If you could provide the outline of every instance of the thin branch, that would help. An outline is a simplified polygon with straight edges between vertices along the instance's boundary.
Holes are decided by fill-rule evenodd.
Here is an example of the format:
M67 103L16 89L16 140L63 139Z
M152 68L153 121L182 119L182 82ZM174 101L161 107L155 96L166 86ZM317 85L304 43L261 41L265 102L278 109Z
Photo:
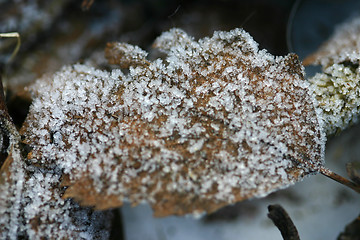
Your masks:
M0 38L17 38L17 44L11 56L8 61L9 62L10 62L14 59L17 54L19 50L21 45L21 41L20 34L17 32L12 32L8 33L0 33Z
M321 167L319 170L319 172L325 176L330 178L346 186L359 193L360 193L360 185L355 183L350 180L339 175L324 167Z
M269 214L268 212L268 217L270 218L280 231L282 236L284 240L300 240L298 232L294 224L284 208L283 208L279 205L275 204L277 205L269 205L268 208Z
M83 0L82 3L82 5L81 6L83 11L88 11L91 7L93 4L95 0Z

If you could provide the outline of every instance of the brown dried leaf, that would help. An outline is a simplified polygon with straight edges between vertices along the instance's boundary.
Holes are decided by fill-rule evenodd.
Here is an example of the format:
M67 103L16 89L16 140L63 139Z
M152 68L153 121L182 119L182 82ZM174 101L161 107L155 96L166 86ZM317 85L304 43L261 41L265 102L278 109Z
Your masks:
M110 208L114 208L122 205L124 203L119 199L117 195L111 194L107 194L105 195L101 192L96 191L94 187L94 183L91 178L84 174L83 177L76 181L75 186L68 188L62 198L66 199L72 197L83 206L96 206L96 210L105 210ZM63 186L74 185L71 181L63 179L61 183Z
M103 239L107 239L110 232L110 221L112 216L110 212L95 212L91 209L82 207L70 200L64 200L60 197L63 195L64 190L60 185L61 172L56 169L43 169L24 161L27 147L20 144L20 136L10 118L7 111L3 96L4 95L0 94L0 148L3 153L8 153L7 157L0 170L0 239L78 239L82 238ZM2 91L2 86L0 81L0 91Z
M114 43L108 43L106 48L105 51L105 55L108 60L109 64L116 64L120 66L120 68L129 68L130 66L149 65L149 63L146 59L148 53L141 49L139 47L124 43L112 42Z
M124 48L120 53L112 52L114 44L108 46L107 55L112 63L117 63L121 67L130 66L130 72L126 75L118 69L111 72L101 71L85 65L76 65L64 68L53 76L40 79L33 88L35 98L26 122L22 130L26 142L33 148L28 160L45 167L58 166L68 178L63 184L70 187L66 190L64 197L73 197L85 205L94 205L98 210L120 206L125 199L135 205L145 200L152 205L156 216L193 213L212 212L225 205L253 197L261 197L292 184L311 173L317 172L323 163L324 140L307 83L303 77L303 70L296 56L274 57L264 50L259 50L256 42L243 30L237 29L230 32L215 32L213 37L195 41L178 28L163 34L154 45L168 53L166 61L158 60L144 64L145 60L143 56Z
M10 167L13 161L13 160L10 154L7 158L2 165L0 171L0 185L3 185L7 183L5 182L10 182L10 177L11 173L10 171Z

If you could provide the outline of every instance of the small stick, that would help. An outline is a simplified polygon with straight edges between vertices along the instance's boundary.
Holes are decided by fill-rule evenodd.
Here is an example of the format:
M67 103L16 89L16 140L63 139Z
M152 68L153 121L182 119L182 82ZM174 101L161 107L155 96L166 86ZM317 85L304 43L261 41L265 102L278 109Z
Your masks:
M339 175L324 167L321 167L319 170L319 172L323 175L340 183L346 186L359 193L360 193L360 185L357 184Z
M269 205L268 208L269 214L268 212L268 217L270 218L280 231L282 236L284 240L300 240L298 232L294 224L284 208L277 204L273 205Z
M81 8L82 6L83 11L88 11L94 2L96 0L83 0L82 3Z
M10 62L11 62L17 54L19 50L21 45L21 41L20 34L17 32L11 32L9 33L0 33L0 38L17 38L17 44L9 60L7 61Z

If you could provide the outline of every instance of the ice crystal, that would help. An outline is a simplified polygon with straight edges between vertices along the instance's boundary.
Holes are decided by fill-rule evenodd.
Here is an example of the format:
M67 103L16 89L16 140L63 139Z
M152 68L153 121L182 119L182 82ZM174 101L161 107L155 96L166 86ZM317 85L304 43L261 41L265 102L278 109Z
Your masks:
M338 26L333 34L330 39L321 46L319 50L305 59L304 62L305 65L312 64L319 64L324 67L328 67L334 64L345 62L349 62L358 63L360 54L360 43L358 40L360 36L360 17L355 17Z
M25 156L27 147L20 143L20 136L10 118L3 102L3 96L0 96L0 123L1 151L6 150L8 155L4 163L1 162L0 179L0 239L108 239L110 231L111 212L107 211L100 212L94 211L90 208L82 207L70 199L62 199L65 189L61 185L62 172L55 166L51 168L32 164L27 161ZM56 141L56 134L54 134L54 141ZM6 156L2 153L1 158Z
M125 199L135 205L143 201L150 202L157 216L192 213L211 212L225 205L253 197L261 197L299 181L306 175L316 172L323 163L324 139L318 114L315 110L308 83L303 76L303 69L296 56L290 54L284 57L274 57L266 51L258 49L258 45L249 34L239 28L228 32L215 32L213 36L196 41L179 29L173 29L156 39L154 46L167 53L166 60L157 59L151 62L146 60L146 52L129 44L111 43L106 50L109 61L123 67L130 66L127 75L117 68L110 72L79 64L65 67L54 75L42 78L33 86L34 100L22 131L26 143L32 148L27 161L45 168L57 167L63 172L62 185L68 186L63 198L72 197L83 205L94 206L99 209L121 206Z
M360 107L360 93L359 89L360 76L359 72L360 48L360 44L358 40L360 37L360 16L339 26L331 38L315 53L304 60L304 64L321 64L323 73L318 73L308 81L314 86L312 88L318 102L318 108L322 110L323 114L324 129L328 135L336 133L359 121Z
M88 208L81 207L70 199L66 200L61 198L64 190L60 185L60 175L58 171L41 169L33 166L27 166L22 158L18 149L14 149L1 170L0 189L0 239L17 239L21 238L38 239L108 239L111 217L109 212L95 212Z
M360 109L360 96L359 85L360 79L359 70L359 66L355 66L355 67L344 64L334 64L323 69L324 73L318 73L313 77L309 79L313 86L314 93L316 96L318 102L318 106L322 111L323 120L324 124L324 128L327 134L331 135L343 130L349 126L359 121Z

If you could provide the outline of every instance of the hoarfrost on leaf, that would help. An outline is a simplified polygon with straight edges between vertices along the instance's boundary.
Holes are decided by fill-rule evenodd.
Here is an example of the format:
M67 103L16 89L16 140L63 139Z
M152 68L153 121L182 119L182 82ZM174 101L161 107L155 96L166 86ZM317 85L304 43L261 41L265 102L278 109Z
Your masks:
M328 67L336 63L349 62L357 63L359 61L360 53L360 42L358 41L360 34L360 17L357 16L339 25L329 40L322 44L320 48L313 54L307 57L304 61L304 65L315 64L319 64L324 67Z
M83 205L104 209L121 206L125 199L135 205L146 200L152 206L156 216L208 212L212 212L225 205L253 197L261 197L292 184L309 174L316 173L323 164L324 138L320 121L314 107L313 97L309 91L309 84L304 80L303 69L295 55L290 54L283 57L274 57L266 51L258 49L258 44L243 29L236 29L229 32L215 32L213 36L196 41L178 29L173 29L158 38L154 45L168 54L165 60L158 59L151 62L145 59L146 53L137 47L118 43L109 44L106 52L110 62L118 64L120 68L130 67L128 75L117 69L110 72L79 64L65 67L54 75L41 78L31 89L34 94L34 100L25 124L21 131L27 144L32 148L27 160L44 168L56 166L63 172L62 185L67 187L63 198L72 197ZM132 55L131 49L137 49Z
M7 111L4 101L3 91L1 81L0 83L0 134L3 141L1 141L1 158L5 158L5 162L1 162L0 177L0 239L42 239L46 238L55 239L93 239L108 239L110 231L110 223L112 216L110 211L96 212L90 208L82 207L70 199L65 200L61 198L65 189L60 185L63 172L56 166L48 168L43 165L35 165L26 160L27 147L19 142L21 138ZM52 138L53 143L56 144L62 141L61 137L54 131ZM58 119L65 117L61 114L55 113L55 117ZM44 130L40 130L39 134L44 136ZM4 154L5 149L7 154Z
M115 43L108 43L107 46L105 54L110 64L117 64L123 68L129 68L129 66L134 65L145 65L149 63L145 60L148 54L137 46L129 45L131 44L113 42Z
M107 211L101 212L87 208L81 207L71 199L65 200L61 198L65 189L60 184L61 172L56 170L47 170L26 164L21 156L20 150L15 145L2 167L0 173L0 239L17 239L21 238L40 239L51 237L50 239L89 239L81 236L87 235L94 239L109 239L111 212Z
M321 64L323 73L318 73L308 81L312 84L312 90L318 102L317 107L322 110L322 115L325 131L329 136L343 130L349 126L359 121L360 109L360 94L359 90L360 74L359 62L360 58L360 44L358 40L360 36L360 17L356 17L338 26L332 37L320 47L320 49L305 59L303 64Z

